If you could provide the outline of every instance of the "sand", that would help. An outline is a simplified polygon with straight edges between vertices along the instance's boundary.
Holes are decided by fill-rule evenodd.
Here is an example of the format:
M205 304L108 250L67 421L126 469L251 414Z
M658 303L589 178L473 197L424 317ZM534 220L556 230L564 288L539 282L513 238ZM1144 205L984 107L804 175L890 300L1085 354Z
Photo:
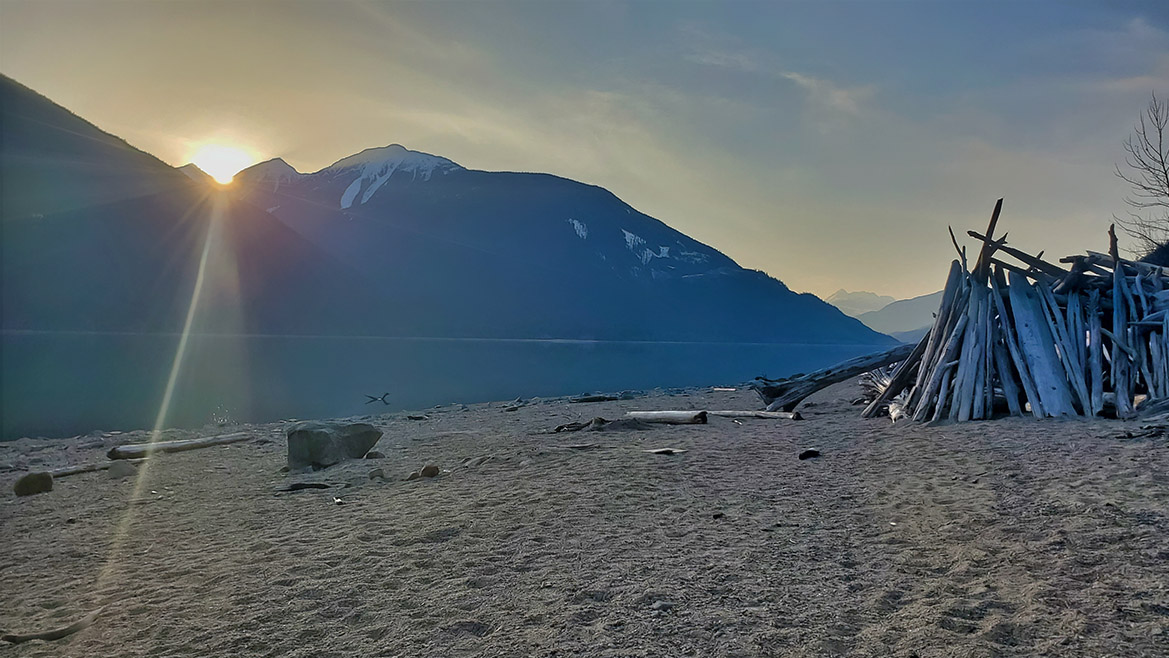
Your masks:
M1009 419L940 428L860 418L848 384L816 394L803 422L712 418L710 424L625 432L546 433L559 424L640 409L758 408L754 394L700 389L590 405L548 399L505 412L505 404L442 407L419 422L398 414L370 418L386 432L377 448L386 458L352 462L308 476L286 476L281 424L222 428L255 432L258 441L158 457L135 479L114 480L99 472L63 478L50 493L17 499L10 491L18 472L0 472L0 630L23 633L66 625L104 604L109 607L93 626L66 639L0 648L5 656L1029 656L1169 656L1169 440L1163 437L1123 438L1139 425L1114 421ZM0 446L0 463L19 469L98 460L109 445L142 438L133 434L49 442L26 440ZM403 481L426 462L449 470L433 480ZM291 481L336 483L336 488L279 493ZM688 451L670 456L643 452L664 446ZM823 457L800 461L797 454L816 447ZM385 481L366 477L374 467L386 471ZM493 457L469 468L464 458Z

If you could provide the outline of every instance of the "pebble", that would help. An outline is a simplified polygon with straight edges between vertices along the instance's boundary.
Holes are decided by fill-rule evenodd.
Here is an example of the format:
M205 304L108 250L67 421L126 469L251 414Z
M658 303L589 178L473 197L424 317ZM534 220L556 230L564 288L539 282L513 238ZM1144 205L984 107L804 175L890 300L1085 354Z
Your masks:
M662 612L667 612L675 607L675 603L670 602L662 600L656 600L651 604L651 609Z
M821 455L820 451L813 449L807 449L800 453L798 457L801 460L820 457Z
M385 479L385 474L383 468L378 468L370 471L368 475L369 479Z
M435 477L440 474L441 470L437 465L429 464L424 466L419 473L423 477L431 478Z
M377 451L370 451L365 455L364 459L382 459L386 456L384 453Z

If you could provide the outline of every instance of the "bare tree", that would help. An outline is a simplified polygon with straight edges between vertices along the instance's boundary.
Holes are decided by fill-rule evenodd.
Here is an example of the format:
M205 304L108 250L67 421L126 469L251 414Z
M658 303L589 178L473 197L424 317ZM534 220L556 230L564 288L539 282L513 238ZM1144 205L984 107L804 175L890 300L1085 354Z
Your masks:
M1126 169L1121 169L1117 164L1115 175L1130 185L1132 191L1124 200L1129 209L1127 218L1116 217L1117 221L1128 234L1138 242L1136 251L1144 256L1169 241L1169 104L1158 99L1154 93L1134 132L1124 143Z

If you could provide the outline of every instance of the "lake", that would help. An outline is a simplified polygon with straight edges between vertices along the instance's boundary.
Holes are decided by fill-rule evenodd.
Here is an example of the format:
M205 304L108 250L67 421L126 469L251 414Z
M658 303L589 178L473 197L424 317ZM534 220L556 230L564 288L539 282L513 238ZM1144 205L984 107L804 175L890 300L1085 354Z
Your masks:
M650 388L740 384L762 374L774 378L811 370L888 346L689 342L281 336L204 334L190 337L163 423L164 427L198 427L218 421L265 422L287 418L328 418L419 408L454 402L465 403ZM180 338L179 334L51 332L7 332L0 343L0 438L8 440L26 436L69 436L97 430L132 430L152 427L164 398ZM391 405L366 404L366 394L378 396L388 392Z

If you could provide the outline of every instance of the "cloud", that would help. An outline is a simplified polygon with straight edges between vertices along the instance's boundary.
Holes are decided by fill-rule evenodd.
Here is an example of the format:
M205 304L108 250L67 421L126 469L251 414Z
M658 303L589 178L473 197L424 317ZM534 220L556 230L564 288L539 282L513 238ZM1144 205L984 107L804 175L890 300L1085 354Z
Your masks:
M791 81L808 92L809 101L814 105L854 115L861 114L861 103L873 95L875 88L870 85L848 88L840 86L830 81L792 71L781 71L777 76Z
M685 60L704 67L716 68L791 82L806 93L806 100L814 109L832 111L850 115L860 115L863 103L874 95L876 87L869 85L847 87L824 78L786 68L778 63L775 57L760 53L753 53L727 46L727 38L720 38L690 26L683 30L688 51L684 56Z

